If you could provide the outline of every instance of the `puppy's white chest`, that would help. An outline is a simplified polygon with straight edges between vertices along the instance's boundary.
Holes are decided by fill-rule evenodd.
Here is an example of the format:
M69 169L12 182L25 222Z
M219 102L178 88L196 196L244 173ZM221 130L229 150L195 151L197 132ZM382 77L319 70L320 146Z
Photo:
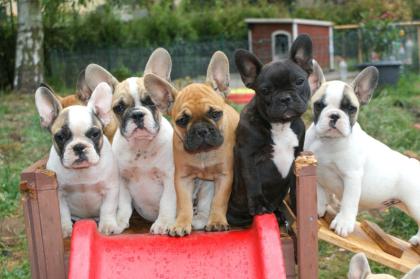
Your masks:
M272 124L271 135L273 142L274 142L273 147L272 159L278 170L283 178L287 176L289 172L291 166L294 160L294 155L295 151L294 148L298 146L298 140L297 136L290 127L290 122L285 124L280 123Z

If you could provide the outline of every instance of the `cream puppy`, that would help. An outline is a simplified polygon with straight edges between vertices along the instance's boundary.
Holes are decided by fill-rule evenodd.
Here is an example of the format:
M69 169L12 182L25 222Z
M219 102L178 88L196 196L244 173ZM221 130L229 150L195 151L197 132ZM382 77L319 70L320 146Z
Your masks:
M85 218L99 218L99 230L105 234L117 233L121 232L116 221L116 212L118 204L119 184L119 178L117 164L112 152L111 145L103 133L104 126L108 124L111 118L110 106L112 99L112 90L106 83L100 83L93 92L87 106L71 106L62 110L60 103L50 88L44 85L38 88L35 94L35 103L41 119L41 125L49 130L54 138L46 168L56 173L58 184L58 192L60 208L62 231L64 237L70 236L72 231L72 219Z
M351 84L338 81L325 82L322 71L317 64L313 65L318 68L313 71L319 75L320 86L312 98L314 122L306 132L305 149L314 152L318 161L317 181L318 185L318 215L323 217L327 206L330 202L329 195L333 194L341 200L341 208L330 226L339 235L345 237L354 230L356 219L359 209L373 209L396 204L403 209L420 225L420 165L419 161L407 157L393 150L364 132L357 121L360 106L368 103L377 85L378 77L378 70L374 67L368 67L359 74ZM409 240L414 245L418 245L420 241L420 231Z

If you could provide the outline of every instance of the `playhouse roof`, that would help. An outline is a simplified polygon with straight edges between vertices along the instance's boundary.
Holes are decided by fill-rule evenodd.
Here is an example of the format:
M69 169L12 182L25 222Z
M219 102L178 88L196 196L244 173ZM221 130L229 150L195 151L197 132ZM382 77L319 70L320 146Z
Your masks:
M289 18L248 18L244 21L248 24L270 23L280 23L303 24L308 25L327 26L332 26L335 24L334 23L330 21L312 20L307 19Z

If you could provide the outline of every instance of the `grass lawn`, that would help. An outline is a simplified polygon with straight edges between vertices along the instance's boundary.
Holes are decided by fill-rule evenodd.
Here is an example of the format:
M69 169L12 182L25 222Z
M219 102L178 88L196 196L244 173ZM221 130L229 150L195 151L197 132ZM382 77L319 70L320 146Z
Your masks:
M30 276L22 213L19 201L19 193L18 188L20 172L32 163L47 154L51 142L48 132L41 129L34 105L34 99L32 95L16 95L9 93L0 93L0 238L0 278L29 278ZM420 77L412 75L403 78L397 87L384 89L376 93L377 95L368 106L363 108L359 119L363 128L373 136L401 152L410 151L420 155L420 130L414 127L414 123L420 123ZM347 271L349 260L352 254L325 243L320 242L320 278L345 278ZM406 239L416 231L416 225L412 220L397 210L393 209L370 218L379 223L381 227L393 234ZM384 271L399 275L398 273L371 262L371 267L374 272ZM310 117L310 111L304 116L308 123Z

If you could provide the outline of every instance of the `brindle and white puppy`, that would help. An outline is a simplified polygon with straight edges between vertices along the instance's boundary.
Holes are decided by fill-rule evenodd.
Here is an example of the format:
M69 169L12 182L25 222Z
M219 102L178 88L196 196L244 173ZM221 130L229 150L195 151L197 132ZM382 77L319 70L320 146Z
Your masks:
M89 88L99 81L106 81L114 88L112 108L119 123L119 127L114 136L112 147L118 162L122 183L117 221L121 229L128 228L132 210L132 202L137 212L146 219L154 222L150 230L153 234L165 234L170 226L174 223L176 211L176 201L174 185L174 170L172 146L173 129L169 122L163 117L159 108L150 97L144 86L142 77L132 77L120 82L107 71L98 65L92 64L86 68L85 78ZM153 73L169 81L172 64L170 55L166 50L159 48L153 52L146 65L144 73Z
M110 121L112 112L110 106L112 99L112 90L106 83L100 83L95 89L86 107L77 105L62 109L59 101L48 86L40 86L35 93L35 100L37 109L41 118L41 125L49 129L53 137L53 142L46 168L56 173L58 184L58 192L60 208L62 231L64 237L70 236L72 231L72 218L94 218L99 217L99 229L103 234L120 233L116 220L116 212L118 204L119 182L118 168L112 152L111 145L103 133L103 129Z
M373 209L399 203L408 214L413 217L420 227L420 165L419 161L407 157L393 150L364 132L357 121L360 106L368 103L377 85L378 77L378 70L374 67L368 67L359 74L351 84L340 81L333 81L325 82L321 68L313 72L319 74L320 86L312 98L314 122L306 132L305 149L314 152L318 161L317 175L318 191L318 215L323 216L330 201L329 197L333 194L341 200L341 209L331 224L331 228L339 235L345 237L354 230L358 209ZM414 245L418 245L420 241L420 231L409 240Z
M395 277L387 274L372 274L367 257L364 253L358 253L352 257L350 262L348 275L348 279L396 279ZM416 279L420 278L420 265L414 268L401 279Z

